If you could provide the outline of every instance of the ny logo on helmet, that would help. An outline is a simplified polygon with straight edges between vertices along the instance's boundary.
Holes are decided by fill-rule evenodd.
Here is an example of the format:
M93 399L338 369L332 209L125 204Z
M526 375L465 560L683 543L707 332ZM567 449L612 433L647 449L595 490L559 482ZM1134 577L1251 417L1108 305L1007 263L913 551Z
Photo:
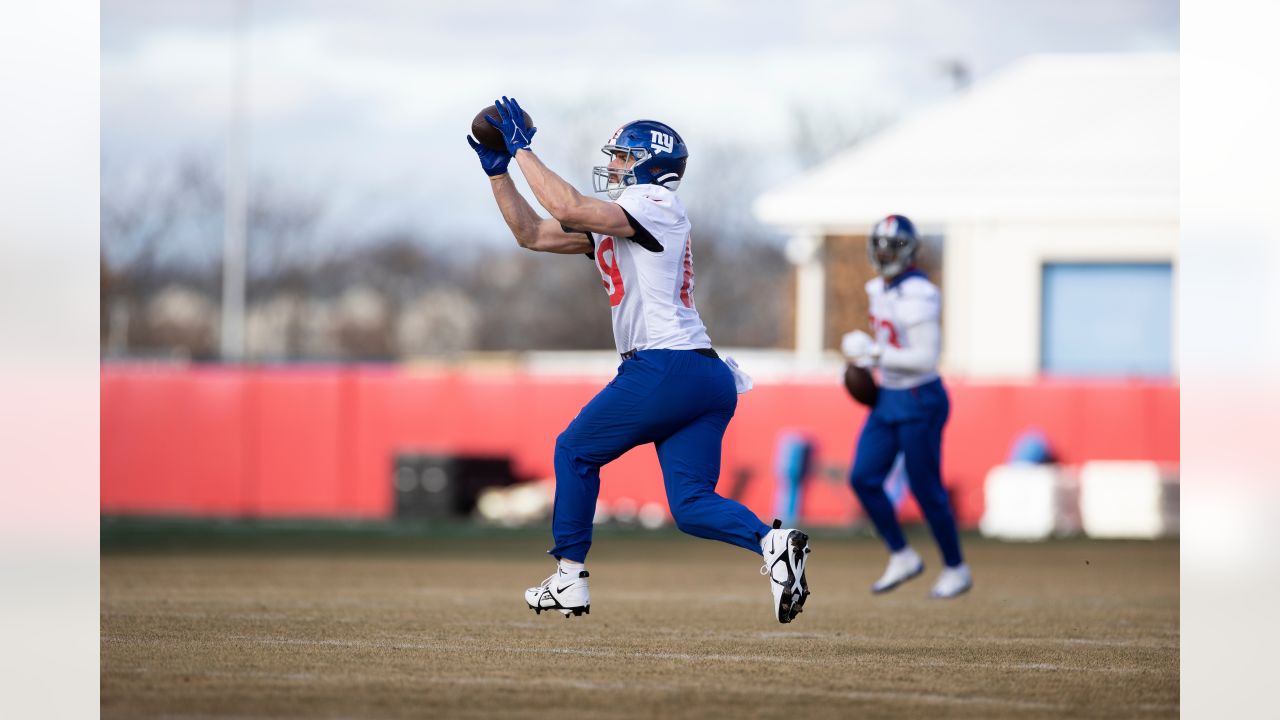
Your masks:
M655 154L663 152L672 153L674 146L674 139L672 135L656 130L651 130L651 141Z

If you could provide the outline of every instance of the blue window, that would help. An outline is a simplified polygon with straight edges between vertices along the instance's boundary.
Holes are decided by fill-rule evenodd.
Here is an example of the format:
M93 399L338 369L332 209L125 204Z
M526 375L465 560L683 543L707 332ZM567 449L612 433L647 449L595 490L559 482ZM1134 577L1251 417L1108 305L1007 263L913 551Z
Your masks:
M1041 369L1048 373L1100 376L1169 376L1172 372L1172 266L1168 263L1047 263L1043 267L1041 333Z

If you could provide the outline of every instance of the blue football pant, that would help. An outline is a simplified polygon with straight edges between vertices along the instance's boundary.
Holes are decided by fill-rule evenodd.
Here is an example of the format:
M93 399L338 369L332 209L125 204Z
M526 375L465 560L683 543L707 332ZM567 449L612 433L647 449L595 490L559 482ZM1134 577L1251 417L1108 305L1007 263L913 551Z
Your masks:
M895 552L905 547L906 542L890 501L884 490L884 483L898 453L902 452L911 491L922 511L947 566L954 567L963 562L957 530L948 495L942 484L940 470L942 431L949 414L949 402L941 382L936 380L920 387L908 390L881 389L876 406L866 420L858 441L850 479L854 491L877 531L890 550Z
M584 562L592 541L592 523L600 485L599 469L635 446L655 443L670 510L679 529L697 537L723 541L760 554L760 539L771 529L744 506L714 492L719 477L723 435L736 408L737 398L732 374L721 360L691 351L643 350L621 364L617 376L586 405L556 441L554 456L556 487L552 525L555 547L549 551L555 557Z

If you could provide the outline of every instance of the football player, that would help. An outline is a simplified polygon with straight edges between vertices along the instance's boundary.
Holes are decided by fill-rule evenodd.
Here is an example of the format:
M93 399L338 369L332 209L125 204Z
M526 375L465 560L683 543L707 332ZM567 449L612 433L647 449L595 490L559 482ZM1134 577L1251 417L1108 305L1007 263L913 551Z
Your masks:
M962 556L954 517L940 476L941 435L949 413L949 398L937 370L940 347L940 292L913 263L920 241L909 218L892 214L874 225L868 243L868 259L879 275L866 283L872 334L859 330L844 335L841 347L848 361L862 368L879 368L880 391L858 439L851 475L852 488L891 554L884 575L871 587L874 593L884 593L924 572L923 560L907 543L883 486L898 453L902 453L910 488L924 514L945 565L929 596L936 598L952 598L971 589L971 573Z
M688 216L676 191L683 177L689 152L679 134L663 123L643 119L621 126L603 147L609 164L594 168L594 190L607 194L609 201L583 195L545 165L529 147L536 129L523 127L524 114L516 101L505 97L495 103L500 118L488 120L503 134L505 150L496 152L467 136L489 178L495 200L518 245L529 250L588 256L599 271L611 311L616 348L622 359L616 377L580 411L554 443L556 483L552 528L555 546L548 552L558 560L557 570L538 586L526 590L525 601L534 611L556 610L568 617L589 612L588 574L584 564L591 544L600 468L639 444L655 444L670 509L678 528L689 534L730 543L764 556L763 574L770 576L775 619L787 624L799 613L809 592L805 572L809 550L807 534L774 523L772 529L739 503L716 494L723 435L735 411L738 392L750 389L750 379L715 352L694 303L694 275ZM518 191L507 169L514 157L538 202L554 219L542 219Z

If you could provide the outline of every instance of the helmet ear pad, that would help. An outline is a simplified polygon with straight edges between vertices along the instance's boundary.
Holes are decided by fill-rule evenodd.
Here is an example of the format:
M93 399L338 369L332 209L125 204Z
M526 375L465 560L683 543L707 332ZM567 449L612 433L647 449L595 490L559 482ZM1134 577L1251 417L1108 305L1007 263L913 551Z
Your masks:
M687 156L682 158L674 159L668 166L663 168L666 171L659 174L655 173L651 183L663 186L671 190L677 189L683 177L687 163Z

